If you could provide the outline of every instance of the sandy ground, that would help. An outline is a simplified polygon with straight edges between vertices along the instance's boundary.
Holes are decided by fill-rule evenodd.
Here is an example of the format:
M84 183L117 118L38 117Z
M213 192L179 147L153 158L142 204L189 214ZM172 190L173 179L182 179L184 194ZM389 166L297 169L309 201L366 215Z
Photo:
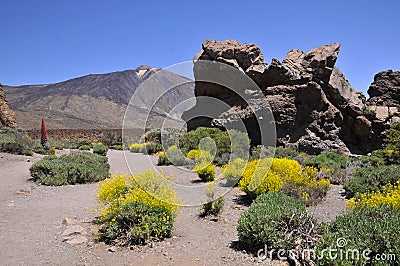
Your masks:
M187 206L181 210L174 226L173 236L169 239L143 247L119 248L114 252L109 251L110 246L97 242L92 222L97 204L95 199L97 184L51 187L37 185L30 181L29 168L33 162L39 160L41 156L26 157L0 153L0 265L250 265L255 264L280 265L276 262L260 261L251 254L244 252L237 248L236 224L239 216L247 207L246 203L241 201L242 192L236 188L225 191L225 210L218 220L199 218L199 204L204 196L204 185L197 182L197 176L189 171L172 166L162 167L164 173L176 176L177 192ZM134 172L145 170L157 161L155 156L149 157L138 154L127 154L128 166L122 151L109 151L108 156L111 167L111 173L129 173L129 168ZM317 206L309 208L309 212L313 214L321 221L328 221L345 212L343 197L339 194L341 187L333 186L325 201ZM74 219L78 224L86 229L88 242L75 245L65 242L62 234L68 227L61 222L67 217Z

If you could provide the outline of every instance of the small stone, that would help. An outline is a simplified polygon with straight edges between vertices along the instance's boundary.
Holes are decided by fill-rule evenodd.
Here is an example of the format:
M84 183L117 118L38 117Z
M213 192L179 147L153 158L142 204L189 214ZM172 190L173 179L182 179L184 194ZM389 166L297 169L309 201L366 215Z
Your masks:
M77 222L73 219L69 218L64 218L62 222L62 224L68 226L73 225Z
M113 252L113 253L118 251L118 248L115 246L111 246L113 247L109 247L108 250L109 252Z
M87 234L84 228L78 225L71 225L73 226L69 226L62 234L62 236L69 236L83 234Z
M174 239L175 239L178 237L176 236L171 237Z
M73 238L65 242L67 242L67 243L75 245L76 244L83 244L88 242L88 239L85 237L82 236L80 237Z

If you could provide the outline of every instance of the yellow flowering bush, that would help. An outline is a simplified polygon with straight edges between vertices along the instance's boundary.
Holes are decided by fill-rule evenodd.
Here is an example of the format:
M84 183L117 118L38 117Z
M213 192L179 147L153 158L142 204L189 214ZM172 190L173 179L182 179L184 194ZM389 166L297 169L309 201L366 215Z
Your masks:
M179 204L179 200L171 182L172 177L151 170L147 170L134 176L126 175L117 175L101 184L97 195L97 199L100 205L98 213L100 226L99 231L100 235L100 239L108 243L135 244L141 244L153 239L161 239L170 235Z
M322 198L326 193L329 188L330 182L326 179L318 179L318 170L314 167L305 167L304 170L297 161L285 158L263 158L265 159L256 160L249 162L244 169L242 178L239 182L239 188L251 196L255 197L256 196L268 192L276 192L281 190L287 194L301 199L306 203L310 203L317 198Z
M193 169L198 175L200 179L201 179L204 181L212 181L215 179L216 175L216 169L214 165L213 164L206 161L198 161L200 162L196 163Z
M129 146L130 152L137 153L142 153L146 146L146 143L134 143L130 145Z
M356 197L350 199L346 204L348 208L352 209L357 208L362 206L377 207L381 205L390 205L394 208L400 208L400 180L395 184L390 184L383 186L381 190L363 193L361 194L357 194Z

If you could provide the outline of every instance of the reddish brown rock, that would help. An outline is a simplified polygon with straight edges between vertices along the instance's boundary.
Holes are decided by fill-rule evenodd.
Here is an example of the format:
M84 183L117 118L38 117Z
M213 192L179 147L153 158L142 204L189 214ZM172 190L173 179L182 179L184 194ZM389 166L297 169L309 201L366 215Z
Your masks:
M8 102L5 97L4 91L3 90L1 84L0 85L0 125L11 127L15 127L17 125L16 122L16 117L15 113L11 110L9 109Z
M274 58L269 65L263 62L263 56L259 48L253 44L240 44L236 41L229 40L221 42L213 41L207 41L203 43L203 50L198 53L194 60L207 60L225 63L238 69L249 76L256 83L263 93L260 97L265 97L270 104L275 120L277 141L278 145L291 144L308 153L318 153L324 151L334 150L349 153L366 153L381 146L380 134L382 130L363 115L366 107L366 99L364 95L354 89L346 78L335 65L340 49L340 44L331 44L315 48L305 53L298 50L291 50L282 62ZM256 100L246 104L239 103L237 98L229 89L213 84L196 82L195 95L214 97L227 103L231 108L220 113L211 118L193 119L187 122L189 131L199 126L208 126L227 127L242 120L250 133L254 130L250 121L254 120L254 114L249 110L259 108ZM185 113L184 117L193 117L197 111L208 107L199 100L195 107ZM252 144L257 144L257 139L252 139ZM195 79L197 70L195 62Z
M374 77L374 81L370 86L368 90L368 94L370 95L370 99L368 101L370 105L387 106L400 107L400 72L398 71L386 70L388 71L384 71L377 73Z

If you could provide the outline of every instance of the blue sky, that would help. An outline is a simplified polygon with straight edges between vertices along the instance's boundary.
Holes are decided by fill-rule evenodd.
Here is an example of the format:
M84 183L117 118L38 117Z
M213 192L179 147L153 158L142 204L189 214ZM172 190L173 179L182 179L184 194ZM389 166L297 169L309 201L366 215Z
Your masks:
M201 43L207 39L236 39L240 42L253 43L259 45L268 63L274 57L282 60L289 50L295 48L305 51L324 44L340 42L342 46L337 65L356 89L365 92L377 72L388 69L400 70L400 17L398 13L400 9L400 2L395 0L385 1L346 0L330 1L208 1L152 1L52 0L0 0L0 82L9 85L52 83L92 73L102 73L135 68L142 64L163 68L184 61L190 60L201 48Z

